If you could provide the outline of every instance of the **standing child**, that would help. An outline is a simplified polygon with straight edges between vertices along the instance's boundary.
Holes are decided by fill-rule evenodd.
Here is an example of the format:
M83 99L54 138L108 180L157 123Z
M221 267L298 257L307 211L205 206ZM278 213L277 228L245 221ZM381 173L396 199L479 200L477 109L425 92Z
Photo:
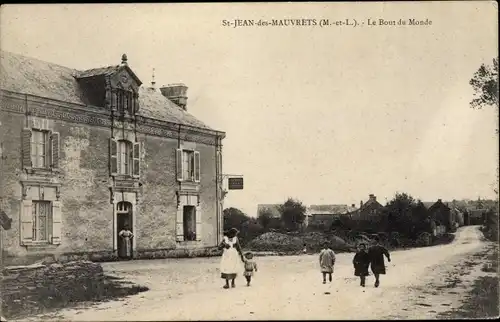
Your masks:
M334 267L335 261L335 255L334 251L329 248L329 246L328 242L325 242L319 256L319 259L321 270L323 277L323 284L326 284L326 276L328 273L329 277L329 282L333 281L332 280L332 275Z
M244 267L245 268L244 275L245 277L247 282L247 286L250 286L251 279L254 271L257 272L257 265L253 259L253 255L250 251L245 254L245 258Z
M370 263L370 258L366 250L366 246L363 242L358 245L358 250L353 259L353 263L355 272L355 276L359 276L360 278L360 286L365 287L365 282L366 276L368 276L369 275L368 270Z

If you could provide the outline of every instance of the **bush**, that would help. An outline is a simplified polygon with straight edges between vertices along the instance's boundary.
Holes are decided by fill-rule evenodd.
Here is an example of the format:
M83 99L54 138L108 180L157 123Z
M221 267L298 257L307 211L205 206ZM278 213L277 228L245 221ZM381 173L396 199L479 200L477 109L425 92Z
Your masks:
M305 243L308 252L317 252L321 250L324 242L328 242L330 247L335 251L348 251L354 248L352 244L339 237L332 234L327 234L319 232L295 233L287 233L270 232L260 235L249 243L248 243L247 247L255 251L293 252L297 252L303 250Z
M289 236L290 235L274 232L270 232L262 234L253 240L248 244L248 248L255 251L275 251L279 252L288 251L300 251L303 247L303 242L301 238Z

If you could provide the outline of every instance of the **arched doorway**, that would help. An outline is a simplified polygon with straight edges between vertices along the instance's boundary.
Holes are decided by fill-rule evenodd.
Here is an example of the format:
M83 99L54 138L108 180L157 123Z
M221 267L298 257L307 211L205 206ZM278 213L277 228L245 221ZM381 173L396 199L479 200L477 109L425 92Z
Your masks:
M133 217L132 204L129 202L120 202L116 204L117 225L117 229L116 231L117 235L118 257L122 259L128 259L132 258L133 253L132 244L133 246L132 240L120 236L120 232L124 230L133 231Z

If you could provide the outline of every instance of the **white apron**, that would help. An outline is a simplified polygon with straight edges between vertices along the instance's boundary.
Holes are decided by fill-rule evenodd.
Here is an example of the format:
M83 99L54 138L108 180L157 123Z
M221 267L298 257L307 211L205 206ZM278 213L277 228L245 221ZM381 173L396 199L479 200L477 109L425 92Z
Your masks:
M237 242L237 236L230 239L226 236L224 236L224 242L231 246L228 249L224 248L221 260L220 269L222 274L236 274L243 271L243 267L240 255L235 247Z

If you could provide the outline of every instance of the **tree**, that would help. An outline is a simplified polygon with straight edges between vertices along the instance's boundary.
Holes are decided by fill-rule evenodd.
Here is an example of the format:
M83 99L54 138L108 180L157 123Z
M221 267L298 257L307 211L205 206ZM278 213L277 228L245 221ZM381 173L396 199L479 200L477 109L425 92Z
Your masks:
M235 228L239 230L239 239L242 245L244 245L252 239L264 232L263 231L263 227L258 223L257 219L248 216L240 210L236 208L228 208L223 211L224 226L224 230L226 231L232 228Z
M245 214L240 210L236 208L230 208L224 209L223 214L223 227L225 231L226 231L232 228L237 228L235 229L241 230L244 222L248 221L251 218Z
M479 68L474 74L472 78L468 83L474 88L474 97L470 103L471 107L479 109L486 105L489 106L498 107L499 103L498 96L499 89L498 78L498 57L493 59L493 65L488 65L482 64Z
M493 59L493 65L488 65L482 64L473 76L469 83L474 89L474 97L470 103L471 107L481 109L484 105L499 108L499 84L498 80L499 74L498 57ZM497 179L493 189L496 195L498 195L498 189L499 175L497 170ZM498 134L498 127L495 132Z
M388 224L388 230L398 232L402 235L408 236L413 235L415 228L414 226L413 211L416 205L416 201L411 195L404 193L396 193L393 199L388 202L385 208L387 216Z
M273 216L272 212L267 209L266 209L259 210L257 220L260 224L262 227L266 229L270 227L271 222L273 218Z
M287 229L298 229L302 225L304 221L306 216L305 217L306 208L301 202L292 198L288 198L283 205L280 206L279 209L281 216L281 220Z

